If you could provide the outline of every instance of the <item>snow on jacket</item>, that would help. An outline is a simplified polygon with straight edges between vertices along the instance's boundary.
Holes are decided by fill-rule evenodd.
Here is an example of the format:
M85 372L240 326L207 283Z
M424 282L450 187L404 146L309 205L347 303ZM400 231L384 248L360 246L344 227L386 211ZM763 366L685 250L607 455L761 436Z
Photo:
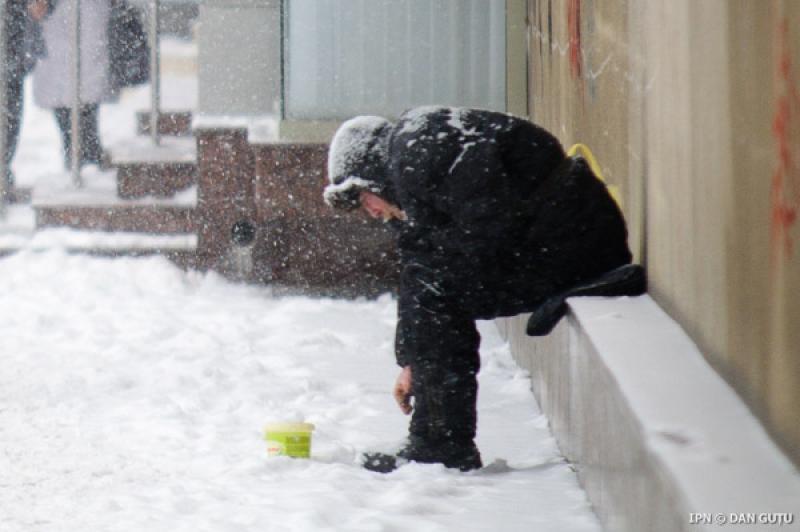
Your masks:
M411 221L404 241L422 254L463 255L494 261L511 249L518 247L521 230L527 230L535 216L538 198L535 191L564 159L565 155L557 139L534 124L505 114L457 108L420 108L405 113L396 125L389 142L389 177L399 202Z
M76 3L75 0L58 0L51 14L41 23L46 49L46 55L40 59L34 71L34 98L37 105L46 108L68 107L72 106L73 90L72 74L73 56L72 19ZM89 104L95 104L110 100L114 95L111 87L108 48L108 27L111 8L109 0L81 0L81 102Z
M412 276L402 275L400 301L407 307L399 310L397 354L400 365L408 364L416 352L426 348L415 323L431 319L427 307L451 303L474 318L491 318L533 310L543 300L579 282L586 281L631 260L624 218L603 184L593 175L583 160L566 158L559 141L545 130L525 120L499 113L455 108L423 108L406 112L395 126L389 140L389 178L409 221L403 225L399 243L403 269L413 268ZM429 277L427 282L415 282L411 277Z
M582 159L567 158L557 138L529 121L501 113L461 108L425 107L409 110L394 124L364 116L342 125L332 145L326 201L335 206L353 207L359 188L372 190L401 206L409 220L392 224L401 232L398 240L401 262L396 349L398 363L403 366L435 351L445 355L451 349L441 345L445 330L452 339L460 336L453 328L463 327L464 338L475 328L470 320L512 315L532 310L550 296L631 261L625 222L614 200Z

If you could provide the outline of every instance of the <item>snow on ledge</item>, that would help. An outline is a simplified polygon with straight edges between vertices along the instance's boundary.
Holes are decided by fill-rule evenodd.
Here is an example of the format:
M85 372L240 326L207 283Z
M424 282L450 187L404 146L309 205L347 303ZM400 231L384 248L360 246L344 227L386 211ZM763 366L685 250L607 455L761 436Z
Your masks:
M70 186L54 189L38 189L34 191L32 202L33 207L54 207L58 208L69 207L145 207L150 206L196 208L198 200L198 188L196 184L182 190L167 198L149 196L133 199L123 199L118 197L116 189L116 181L104 187L87 185L79 189Z
M238 129L257 130L267 137L277 137L279 120L278 116L272 115L228 115L198 114L193 116L192 127L194 130L215 129Z
M99 251L192 251L196 250L198 239L197 234L162 234L85 231L66 228L43 229L31 235L14 234L0 235L0 250L9 251L22 249L35 250L43 250L57 248L78 251L88 250Z
M194 115L192 123L193 131L234 129L246 131L248 142L253 145L296 144L329 144L341 121L313 120L283 120L277 115L271 114L247 116L243 115Z
M687 335L648 295L634 298L574 298L568 301L575 320L617 383L620 391L641 427L648 450L671 476L696 512L740 513L745 512L795 512L793 525L782 526L780 530L799 530L800 473L769 437L764 429L732 388L713 370Z
M195 139L190 137L179 137L161 136L159 145L154 145L149 137L141 136L121 141L109 147L113 162L117 165L139 164L146 163L155 164L160 163L164 164L173 163L197 163L197 149Z

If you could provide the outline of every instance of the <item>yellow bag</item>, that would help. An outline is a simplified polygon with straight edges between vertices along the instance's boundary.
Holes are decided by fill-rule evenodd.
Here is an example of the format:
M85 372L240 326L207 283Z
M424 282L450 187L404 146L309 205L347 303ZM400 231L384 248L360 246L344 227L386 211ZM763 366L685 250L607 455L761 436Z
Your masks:
M576 143L567 151L567 155L570 157L580 156L586 160L595 176L604 183L611 196L622 210L622 201L621 194L618 187L615 185L609 185L606 181L602 173L598 163L590 149L584 144L580 143Z

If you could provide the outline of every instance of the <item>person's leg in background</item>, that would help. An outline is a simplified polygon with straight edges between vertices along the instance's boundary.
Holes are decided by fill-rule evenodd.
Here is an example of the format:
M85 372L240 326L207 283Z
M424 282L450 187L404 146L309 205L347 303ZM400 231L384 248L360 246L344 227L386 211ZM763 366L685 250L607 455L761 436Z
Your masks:
M81 164L94 164L101 165L103 157L103 152L99 136L99 127L98 123L99 115L99 104L88 104L81 107L81 151L82 157Z
M81 166L88 164L101 164L103 157L103 150L99 139L98 126L99 105L95 104L81 106L80 121L81 149ZM62 146L66 168L70 169L72 158L72 113L70 108L60 107L53 110L55 115L62 138Z
M15 181L11 167L17 147L21 125L23 106L23 91L24 75L21 71L13 72L7 71L8 78L6 85L6 113L7 118L6 129L6 138L5 161L7 171L5 177L7 186L7 190L11 191L14 187Z
M24 98L23 93L25 70L23 61L25 18L25 2L18 0L11 0L6 2L6 12L2 14L5 26L6 46L5 68L6 82L5 90L6 104L6 143L4 156L7 171L5 176L0 176L6 180L6 190L9 197L2 200L13 200L15 180L11 167L17 147L21 124Z
M62 139L62 152L64 160L64 165L67 170L71 167L72 156L71 113L71 109L64 107L58 107L53 110L59 129Z

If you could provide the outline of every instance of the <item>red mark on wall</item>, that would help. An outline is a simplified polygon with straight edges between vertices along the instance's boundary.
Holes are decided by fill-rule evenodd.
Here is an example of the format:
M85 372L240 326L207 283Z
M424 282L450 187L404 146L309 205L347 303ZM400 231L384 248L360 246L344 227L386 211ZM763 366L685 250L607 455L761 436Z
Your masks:
M580 18L581 0L569 0L567 17L569 40L569 52L570 70L574 79L580 79L582 70Z
M777 34L778 40L778 57L776 75L776 107L772 130L776 140L778 164L772 176L771 191L771 237L773 265L782 257L786 258L791 257L793 249L792 227L796 224L800 202L800 170L797 159L797 148L800 141L800 96L793 70L788 20L784 19L779 25Z

